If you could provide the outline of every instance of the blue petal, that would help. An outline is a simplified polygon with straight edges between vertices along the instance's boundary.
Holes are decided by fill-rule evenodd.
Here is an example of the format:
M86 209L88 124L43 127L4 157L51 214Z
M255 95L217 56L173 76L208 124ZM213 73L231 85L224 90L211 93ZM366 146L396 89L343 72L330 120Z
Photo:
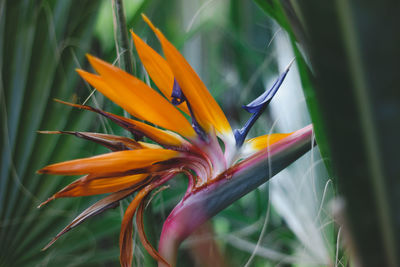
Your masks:
M250 103L242 107L248 112L253 114L250 118L241 129L235 129L234 134L236 142L236 146L239 147L243 144L246 137L248 133L251 128L270 102L280 87L284 80L294 60L292 60L286 69L278 78L270 89L266 91Z
M208 136L199 124L196 119L190 105L181 89L181 88L175 78L174 80L173 89L171 94L172 100L172 104L176 106L186 101L192 120L192 127L200 138L204 141L208 142Z
M172 99L172 104L176 106L186 101L186 99L176 79L174 79L174 81L172 93L171 95Z
M280 87L284 80L287 74L292 63L288 66L288 67L279 77L274 83L272 87L247 105L243 106L244 109L250 113L255 113L262 109L263 107L267 106L274 96Z

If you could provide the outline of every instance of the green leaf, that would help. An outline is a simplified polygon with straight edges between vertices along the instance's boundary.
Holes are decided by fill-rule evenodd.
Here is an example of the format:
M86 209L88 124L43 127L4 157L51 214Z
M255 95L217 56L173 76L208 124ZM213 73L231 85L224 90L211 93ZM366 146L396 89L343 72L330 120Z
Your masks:
M78 77L74 70L84 58L84 53L90 50L91 38L99 4L97 1L27 1L0 1L0 88L1 114L0 121L1 127L0 208L0 266L30 266L38 264L52 265L58 263L77 265L92 261L99 255L108 255L108 260L115 263L118 256L118 246L113 246L112 255L103 253L105 249L96 245L100 240L106 240L105 234L111 231L117 235L119 223L105 226L110 219L105 218L101 224L92 221L90 229L83 226L81 232L83 236L97 236L79 241L79 247L76 241L68 238L58 244L52 252L39 251L51 238L60 229L81 209L76 201L57 202L41 210L36 209L37 205L67 182L64 178L40 176L35 174L36 170L51 162L69 159L84 154L82 143L72 139L38 135L35 131L46 129L71 129L88 130L93 119L91 114L74 111L53 101L53 98L68 99L87 96L86 90L82 93L82 85L78 86ZM89 252L80 263L77 256L85 252ZM81 202L87 203L87 199Z
M310 97L315 98L320 121L315 121L314 111L310 109L316 132L317 141L321 148L321 135L329 151L326 155L330 157L339 192L344 201L344 209L340 211L346 218L349 236L354 246L353 259L363 266L398 266L400 262L399 252L400 246L400 221L398 217L400 198L400 170L398 166L400 108L400 79L397 66L400 55L400 39L396 29L400 22L398 14L400 4L396 1L344 1L324 2L316 1L264 1L264 5L281 5L289 22L291 30L305 52L312 68ZM267 12L272 7L265 7Z

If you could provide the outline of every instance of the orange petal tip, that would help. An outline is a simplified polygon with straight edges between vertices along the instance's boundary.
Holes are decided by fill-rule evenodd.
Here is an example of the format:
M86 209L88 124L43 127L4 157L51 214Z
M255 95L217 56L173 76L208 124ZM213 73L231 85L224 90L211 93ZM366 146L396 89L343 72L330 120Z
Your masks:
M147 16L143 13L141 15L143 19L146 23L147 24L148 24L151 29L155 32L158 30L153 24Z
M91 65L96 64L98 62L103 62L103 61L95 56L88 54L86 54L86 56Z
M135 41L139 41L137 40L141 38L132 30L130 30L130 32L132 36L132 37L134 40Z
M85 56L89 59L95 57L91 55L92 54L86 53Z
M84 80L86 81L84 82L89 82L86 80L90 79L90 75L96 75L91 73L90 73L83 70L78 70L77 72L80 77Z

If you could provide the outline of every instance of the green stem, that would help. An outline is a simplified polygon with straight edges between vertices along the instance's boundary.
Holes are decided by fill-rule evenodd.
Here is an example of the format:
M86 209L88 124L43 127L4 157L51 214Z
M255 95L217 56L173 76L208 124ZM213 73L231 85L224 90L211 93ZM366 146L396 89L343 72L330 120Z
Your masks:
M113 13L114 31L117 55L118 59L117 61L120 68L131 74L135 74L134 65L134 59L131 51L131 47L129 41L127 27L126 18L124 12L123 0L112 0Z

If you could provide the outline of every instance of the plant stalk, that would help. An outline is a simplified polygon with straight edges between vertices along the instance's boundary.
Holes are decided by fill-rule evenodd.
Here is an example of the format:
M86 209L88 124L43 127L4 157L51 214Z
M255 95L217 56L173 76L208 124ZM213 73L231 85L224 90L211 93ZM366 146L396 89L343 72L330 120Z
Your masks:
M133 66L134 60L131 50L131 47L128 36L127 26L126 19L124 11L123 0L112 0L113 15L114 29L114 37L116 46L117 58L118 66L122 69L131 74L135 74L134 65Z

